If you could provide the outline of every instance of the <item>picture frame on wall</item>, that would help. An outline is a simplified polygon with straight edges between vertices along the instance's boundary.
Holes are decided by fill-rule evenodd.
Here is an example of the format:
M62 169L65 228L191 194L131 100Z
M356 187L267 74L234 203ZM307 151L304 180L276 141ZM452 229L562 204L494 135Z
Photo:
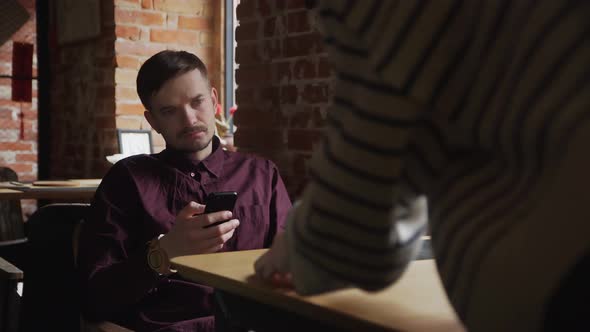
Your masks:
M139 130L121 129L117 129L118 134L119 152L123 155L149 154L153 153L152 135L151 130Z
M100 0L55 0L55 13L57 28L57 41L59 45L63 45L82 41L99 37L101 32Z

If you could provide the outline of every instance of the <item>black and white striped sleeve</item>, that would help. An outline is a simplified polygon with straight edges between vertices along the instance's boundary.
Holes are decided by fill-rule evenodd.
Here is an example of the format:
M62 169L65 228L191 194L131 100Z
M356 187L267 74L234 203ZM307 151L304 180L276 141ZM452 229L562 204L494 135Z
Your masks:
M406 161L412 136L422 124L427 102L415 90L407 89L408 82L415 79L415 67L425 65L420 62L420 54L428 51L427 42L437 38L438 29L443 29L454 9L452 0L443 4L434 1L427 6L418 1L354 1L337 0L321 2L319 16L336 75L335 90L324 138L311 163L311 181L290 220L287 232L290 265L296 287L299 293L311 294L351 285L370 290L383 288L399 277L418 249L427 220L426 198L405 182L405 174L413 171L407 169ZM415 26L425 19L429 23L417 29Z

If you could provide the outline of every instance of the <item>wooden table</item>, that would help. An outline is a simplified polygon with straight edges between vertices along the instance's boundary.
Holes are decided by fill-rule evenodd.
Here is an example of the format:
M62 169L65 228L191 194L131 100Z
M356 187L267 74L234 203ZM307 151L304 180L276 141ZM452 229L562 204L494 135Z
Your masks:
M363 331L465 331L450 305L440 282L433 260L414 261L399 281L385 290L375 293L369 293L356 289L341 290L317 296L302 297L289 290L274 289L269 285L262 282L254 276L253 263L265 250L253 250L251 251L232 252L178 257L172 260L174 266L182 276L196 282L212 286L224 296L228 295L240 298L239 305L233 308L221 308L222 312L229 309L231 316L249 320L240 324L253 324L245 328L256 328L256 323L272 321L278 325L276 330L303 330L311 328L324 330ZM269 330L272 326L264 325ZM273 310L269 315L268 309Z
M26 242L27 240L24 234L24 226L20 217L15 218L13 212L11 215L10 211L16 211L13 203L5 201L26 199L49 200L56 202L87 202L92 199L102 179L73 179L64 181L38 181L31 183L9 182L0 182L0 201L4 201L2 206L8 210L3 210L0 216L0 232L0 245L7 246Z
M101 180L99 179L75 179L67 181L76 185L66 186L52 186L27 184L21 185L15 185L4 182L0 184L0 199L37 199L60 200L68 200L72 201L87 200L92 198Z

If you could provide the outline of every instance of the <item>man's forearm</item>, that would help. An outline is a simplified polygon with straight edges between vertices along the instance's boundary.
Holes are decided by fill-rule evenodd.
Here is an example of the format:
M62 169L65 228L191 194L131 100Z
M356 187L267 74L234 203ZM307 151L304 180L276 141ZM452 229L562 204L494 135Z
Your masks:
M139 251L124 261L100 268L94 271L86 281L83 281L83 288L85 302L83 303L84 313L87 319L95 321L108 319L136 303L149 293L157 284L159 279L158 274L153 271L147 263L147 253L143 253Z

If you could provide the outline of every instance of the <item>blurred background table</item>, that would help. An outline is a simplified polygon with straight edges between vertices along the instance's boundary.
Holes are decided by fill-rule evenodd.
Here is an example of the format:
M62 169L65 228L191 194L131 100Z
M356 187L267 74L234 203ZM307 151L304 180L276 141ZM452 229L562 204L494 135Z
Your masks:
M92 198L102 179L73 179L62 181L37 181L30 183L8 182L0 182L0 199L35 199L58 200L67 200L71 201L88 200Z

